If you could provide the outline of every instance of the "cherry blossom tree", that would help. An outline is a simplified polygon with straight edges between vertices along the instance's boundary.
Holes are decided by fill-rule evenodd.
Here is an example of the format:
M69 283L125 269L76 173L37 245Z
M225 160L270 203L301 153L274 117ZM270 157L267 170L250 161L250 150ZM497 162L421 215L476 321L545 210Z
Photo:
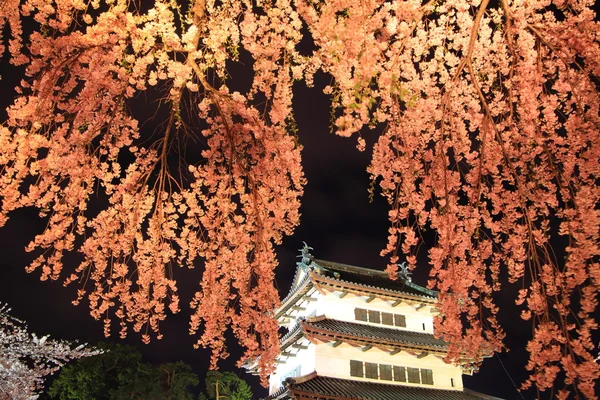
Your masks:
M357 149L364 151L366 127L383 127L368 171L390 205L389 241L382 254L390 257L389 274L395 278L401 253L413 270L422 229L436 231L436 241L429 250L432 288L439 290L440 310L435 329L450 345L449 361L478 365L483 357L502 349L504 332L497 319L496 296L507 281L522 286L516 301L522 308L521 317L532 322L533 336L528 345L530 378L525 384L542 391L557 388L557 398L594 398L594 381L600 377L592 338L600 279L599 251L600 63L599 32L592 0L469 1L463 0L215 0L138 2L121 0L0 0L6 57L15 65L25 65L26 77L17 87L18 94L0 130L0 225L19 207L37 207L48 226L27 248L44 250L27 271L40 270L42 279L59 279L64 252L79 250L84 261L67 275L65 284L80 281L79 300L88 297L93 318L103 319L108 336L113 318L119 319L123 337L131 324L147 342L153 333L160 339L160 321L180 307L172 264L191 266L201 258L205 267L200 289L192 301L191 333L202 332L197 344L213 348L213 362L227 354L222 333L230 326L246 351L244 358L260 356L262 375L271 371L278 346L277 325L270 315L278 300L272 281L276 260L273 247L298 224L300 198L305 184L292 109L292 82L300 80L311 86L316 70L331 75L332 127L337 135L358 137ZM144 132L133 105L159 93L160 100L148 103L164 121L156 132ZM242 54L251 58L252 83L240 90L227 71ZM99 212L91 204L96 192L109 199ZM186 150L194 148L199 155L191 165Z
M48 335L41 337L28 332L25 323L11 316L8 306L0 303L0 399L13 400L24 400L37 399L43 386L45 378L57 371L70 360L97 355L100 351L92 349L86 349L84 344L73 348L73 343L62 340L49 339Z

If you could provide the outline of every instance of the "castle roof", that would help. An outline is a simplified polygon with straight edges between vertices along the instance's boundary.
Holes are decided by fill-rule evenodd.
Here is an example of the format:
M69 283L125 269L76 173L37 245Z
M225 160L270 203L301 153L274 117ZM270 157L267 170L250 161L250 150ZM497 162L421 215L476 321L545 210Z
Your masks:
M372 288L383 289L403 294L428 298L436 298L437 292L427 289L402 278L392 280L387 272L321 260L312 260L316 265L324 269L324 276L333 277L340 281L357 284L366 288Z
M358 323L336 320L321 316L304 319L283 336L280 341L283 355L304 338L310 341L317 340L329 342L347 343L354 346L367 346L376 347L392 353L396 353L402 350L410 351L414 354L434 354L441 355L445 354L447 345L443 340L437 339L431 334ZM254 370L249 364L248 369Z
M483 399L492 400L497 398L470 391L446 390L385 383L353 380L320 376L314 373L302 377L286 379L285 384L281 390L269 396L267 400L276 400L299 399L307 400L311 399L328 400L479 400Z
M295 353L292 349L300 343L307 340L314 341L345 343L366 348L379 348L394 354L403 350L415 355L422 356L432 354L440 356L446 354L447 346L446 342L436 338L431 334L358 323L337 320L320 316L303 319L281 338L280 343L282 355L291 355ZM257 364L250 362L244 366L252 373L256 373Z
M301 263L297 267L292 286L287 296L282 300L282 305L276 310L275 318L279 318L286 314L290 309L314 288L321 291L336 291L374 298L379 298L399 303L403 301L434 306L436 301L437 292L425 288L405 279L399 278L393 281L386 272L315 259L308 265ZM300 274L303 270L306 274Z
M448 353L448 344L426 330L426 322L430 327L432 315L436 313L437 293L411 282L409 269L403 263L395 280L386 272L315 259L308 251L312 249L305 245L301 252L301 261L297 265L291 288L274 315L281 325L286 325L289 331L280 339L280 352L276 362L280 364L275 375L271 377L274 392L266 399L275 400L388 400L459 400L498 399L462 389L462 382L456 385L453 379L460 379L461 369L452 369L453 378L439 381L435 387L432 378L433 369L440 367L437 358L443 358ZM414 379L414 367L408 368L408 383L402 376L404 369L393 370L393 377L398 381L392 381L391 366L386 364L388 373L382 379L376 371L373 379L373 366L379 371L378 362L383 351L392 356L402 352L415 356L410 365L424 365L426 369L415 369L423 378L423 382ZM316 355L328 357L332 354L338 358L348 358L350 370L340 371L339 363L332 366L327 363L310 367L319 369L320 376L316 372L300 377L289 377L308 372L302 362L307 354L316 363ZM376 300L371 310L354 307L354 320L352 316L352 307ZM256 375L258 363L254 360L244 366ZM393 313L391 309L403 303L400 314ZM353 361L343 354L353 354L358 357ZM357 363L364 364L364 371L357 371ZM405 312L413 318L407 326ZM313 316L324 311L327 315ZM279 386L285 376L284 387ZM423 319L423 332L419 329ZM336 314L341 319L333 319Z
M437 350L444 353L448 345L443 340L437 339L431 334L364 324L337 320L321 317L310 318L300 323L305 334L309 338L330 341L338 340L356 345L371 345L388 349L401 347L419 350Z

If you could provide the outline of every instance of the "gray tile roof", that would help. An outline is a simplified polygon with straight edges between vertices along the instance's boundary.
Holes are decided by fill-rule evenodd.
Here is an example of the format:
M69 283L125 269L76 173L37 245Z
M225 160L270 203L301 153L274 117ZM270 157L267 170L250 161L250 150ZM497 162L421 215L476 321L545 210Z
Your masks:
M313 287L313 283L311 278L307 273L303 278L296 286L291 288L287 295L282 299L281 303L282 305L277 309L275 314L275 318L278 318L286 312L298 299L306 294Z
M312 271L314 278L322 284L339 288L354 288L355 291L395 298L407 298L432 304L434 303L438 293L402 279L391 280L386 272L321 260L313 260L310 267L305 267ZM296 269L293 281L296 285L292 287L288 293L282 300L281 305L275 312L275 318L281 318L301 297L305 295L316 285L309 272L298 282L299 270L304 267L298 266Z
M408 281L399 278L395 280L390 279L388 273L383 271L375 270L322 260L315 259L313 263L325 269L325 274L329 277L333 277L342 282L358 284L362 286L389 290L414 296L434 298L437 297L437 292L430 290Z
M381 383L377 381L359 381L319 376L312 377L290 378L286 381L287 387L266 399L293 399L297 398L365 400L477 400L494 398L473 392L456 391Z
M446 344L443 340L437 339L431 334L383 327L324 318L315 318L306 320L303 324L307 327L329 332L334 336L348 336L365 339L369 341L392 344L411 345L433 348L446 349Z

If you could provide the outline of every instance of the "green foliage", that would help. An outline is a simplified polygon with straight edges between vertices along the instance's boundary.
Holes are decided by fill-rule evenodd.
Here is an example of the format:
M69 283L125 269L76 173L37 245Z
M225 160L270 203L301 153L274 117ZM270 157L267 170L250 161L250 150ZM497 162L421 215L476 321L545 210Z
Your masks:
M182 362L154 365L142 362L141 354L132 346L100 344L99 348L104 349L105 353L101 355L79 360L75 363L65 367L51 386L48 394L52 399L67 400L166 400L192 400L193 396L190 389L199 383L198 377L192 372L191 367Z
M254 397L252 391L249 385L243 380L233 373L229 372L209 371L206 376L205 380L207 396L203 394L199 397L199 400L250 400ZM218 398L217 395L217 389L218 391Z
M199 385L199 380L197 375L193 373L190 366L182 362L177 362L175 363L167 363L160 366L162 369L161 380L161 386L168 388L171 399L191 400L193 397L189 390L192 387Z
M170 363L155 365L143 362L141 355L134 347L120 344L101 344L96 347L106 352L100 355L79 360L75 363L65 366L48 391L49 398L63 400L194 400L191 389L199 384L199 379L192 371L190 366L182 362ZM250 386L236 375L230 372L208 371L205 381L207 394L201 393L197 400L251 400L253 396Z

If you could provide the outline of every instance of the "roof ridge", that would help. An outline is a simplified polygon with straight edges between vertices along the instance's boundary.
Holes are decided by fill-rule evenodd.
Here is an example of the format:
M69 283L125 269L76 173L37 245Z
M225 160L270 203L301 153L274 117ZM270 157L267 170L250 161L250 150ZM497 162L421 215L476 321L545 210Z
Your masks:
M324 269L330 269L335 271L339 271L353 273L364 276L369 276L387 279L398 284L403 284L424 294L431 297L437 297L437 291L429 289L425 287L415 283L410 280L404 279L398 276L397 279L391 279L388 272L379 270L356 266L319 259L313 259L311 262ZM337 277L335 278L341 281L346 281ZM371 285L363 285L367 287Z
M388 276L388 273L384 271L363 267L346 264L319 259L315 259L311 261L318 264L319 266L327 268L328 266L333 269L345 270L360 273L358 274L381 276ZM321 263L324 264L326 265L321 265Z

